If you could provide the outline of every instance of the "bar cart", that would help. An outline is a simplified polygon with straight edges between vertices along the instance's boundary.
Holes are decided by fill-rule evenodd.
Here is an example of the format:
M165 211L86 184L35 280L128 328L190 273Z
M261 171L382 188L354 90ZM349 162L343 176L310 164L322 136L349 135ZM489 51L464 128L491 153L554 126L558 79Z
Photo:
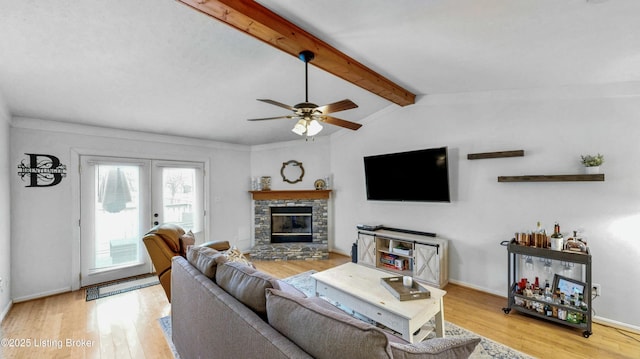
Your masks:
M584 337L588 339L592 332L592 283L591 272L592 258L588 248L583 252L578 252L566 250L558 251L546 248L532 247L518 244L514 239L510 241L504 241L500 243L508 248L508 300L507 307L502 308L505 314L509 314L512 309L532 316L580 329ZM585 282L575 281L555 274L554 289L558 286L559 281L561 286L567 285L582 289L583 299L583 304L551 301L547 298L539 296L533 296L528 293L520 293L518 279L518 267L517 256L527 256L578 264L584 266L583 274ZM539 308L550 308L540 311ZM561 313L559 317L555 312Z

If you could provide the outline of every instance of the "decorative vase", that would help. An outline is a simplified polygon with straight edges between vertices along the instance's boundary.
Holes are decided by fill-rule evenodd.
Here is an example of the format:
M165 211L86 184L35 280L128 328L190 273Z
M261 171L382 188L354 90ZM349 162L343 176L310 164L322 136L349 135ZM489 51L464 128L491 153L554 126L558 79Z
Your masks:
M263 176L260 178L261 190L264 191L269 191L271 188L271 177L269 176Z
M261 190L261 181L259 177L252 177L251 180L251 189L254 191Z
M585 167L585 173L588 174L599 174L600 172L600 167L598 166L592 166L588 167Z

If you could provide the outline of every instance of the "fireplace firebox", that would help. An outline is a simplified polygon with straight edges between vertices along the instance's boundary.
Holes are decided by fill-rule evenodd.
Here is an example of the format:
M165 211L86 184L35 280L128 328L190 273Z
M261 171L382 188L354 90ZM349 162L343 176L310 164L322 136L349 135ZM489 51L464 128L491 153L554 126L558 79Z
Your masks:
M312 215L312 207L302 206L289 206L287 207L271 207L271 243L282 243L309 242L313 242Z

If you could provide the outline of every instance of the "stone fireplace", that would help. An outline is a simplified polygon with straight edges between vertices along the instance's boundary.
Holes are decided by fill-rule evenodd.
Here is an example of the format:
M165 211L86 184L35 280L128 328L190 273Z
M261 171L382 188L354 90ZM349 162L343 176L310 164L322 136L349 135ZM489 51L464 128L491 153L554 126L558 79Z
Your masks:
M252 191L254 202L254 224L255 244L251 251L251 258L263 260L312 260L328 258L328 208L329 190L311 190L307 191Z

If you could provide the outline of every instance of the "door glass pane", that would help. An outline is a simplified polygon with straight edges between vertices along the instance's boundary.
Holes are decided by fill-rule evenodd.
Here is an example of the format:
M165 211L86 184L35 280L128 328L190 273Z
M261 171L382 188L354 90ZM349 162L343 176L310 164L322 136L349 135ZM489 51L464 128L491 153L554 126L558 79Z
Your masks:
M162 168L163 181L162 186L163 190L162 194L163 210L164 217L163 218L164 223L170 223L178 225L186 231L192 230L194 233L199 231L198 215L199 211L198 204L196 200L197 193L196 172L196 168L173 168L166 167Z
M139 234L140 222L140 196L139 187L140 179L139 166L115 165L96 165L97 188L95 198L95 231L94 266L89 272L97 272L115 266L124 266L140 263L140 238Z

